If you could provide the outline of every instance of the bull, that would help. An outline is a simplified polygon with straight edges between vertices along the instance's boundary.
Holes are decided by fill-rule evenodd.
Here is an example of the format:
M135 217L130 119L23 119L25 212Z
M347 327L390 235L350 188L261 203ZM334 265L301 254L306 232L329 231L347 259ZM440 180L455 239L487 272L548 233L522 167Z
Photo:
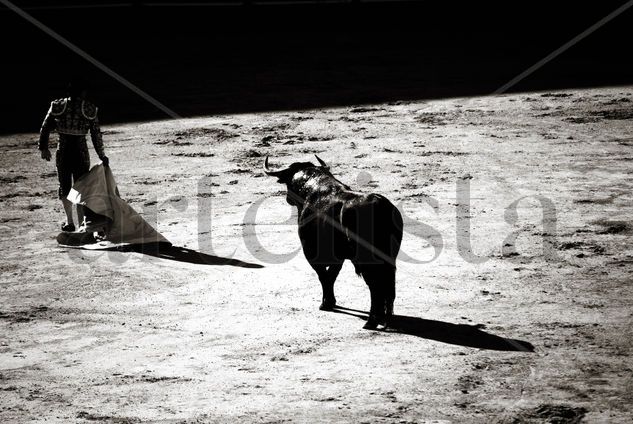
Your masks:
M264 163L264 170L266 174L277 178L279 183L285 184L287 189L286 201L298 209L298 233L305 257L318 276L322 287L323 296L320 310L332 311L336 305L334 283L346 259L351 261L357 275L361 276L369 287L371 301L370 314L363 328L374 329L379 325L387 325L393 314L393 305L396 294L396 259L401 245L403 230L403 219L397 208L386 198L378 194L357 192L334 177L326 163L316 155L319 165L308 162L297 162L284 169L274 170L270 168L267 156Z

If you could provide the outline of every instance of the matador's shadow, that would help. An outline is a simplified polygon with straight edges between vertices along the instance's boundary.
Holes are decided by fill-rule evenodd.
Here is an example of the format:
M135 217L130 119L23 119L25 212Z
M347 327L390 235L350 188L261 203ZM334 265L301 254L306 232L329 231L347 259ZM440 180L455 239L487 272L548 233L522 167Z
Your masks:
M220 266L224 265L248 268L263 268L262 265L243 261L236 259L210 255L187 248L175 246L170 243L161 242L157 242L137 244L127 244L105 247L92 247L88 248L85 246L93 246L98 242L94 238L92 233L62 233L58 235L57 240L60 244L67 247L92 250L120 252L124 253L129 252L134 252L162 259L201 265L213 265Z
M456 324L401 315L394 315L389 322L389 326L384 331L411 335L445 343L488 350L534 352L534 346L530 343L525 341L505 338L482 331L477 325ZM369 312L336 306L332 312L358 317L366 321Z
M224 265L248 268L263 268L263 265L243 261L236 259L210 255L187 248L175 246L168 243L147 243L145 244L133 244L114 247L105 250L121 252L131 252L140 253L157 258L176 261L202 265L214 265L219 266Z

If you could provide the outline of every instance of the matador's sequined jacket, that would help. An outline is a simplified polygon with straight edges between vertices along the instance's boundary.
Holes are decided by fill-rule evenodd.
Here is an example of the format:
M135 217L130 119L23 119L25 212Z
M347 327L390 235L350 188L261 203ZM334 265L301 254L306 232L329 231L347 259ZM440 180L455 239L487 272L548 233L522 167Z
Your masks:
M105 156L101 132L97 116L98 108L88 101L81 99L74 99L68 98L56 99L52 102L41 128L39 142L39 149L44 150L48 149L50 132L55 129L60 136L60 144L59 148L63 149L67 141L75 141L79 138L83 140L85 146L85 135L90 132L92 143L100 159Z

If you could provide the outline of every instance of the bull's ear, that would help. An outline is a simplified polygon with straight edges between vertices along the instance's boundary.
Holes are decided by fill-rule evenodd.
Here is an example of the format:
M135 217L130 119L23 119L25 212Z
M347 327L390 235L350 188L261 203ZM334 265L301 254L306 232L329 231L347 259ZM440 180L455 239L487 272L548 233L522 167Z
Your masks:
M320 163L321 167L325 168L329 170L329 166L320 158L315 154L315 156L318 162Z

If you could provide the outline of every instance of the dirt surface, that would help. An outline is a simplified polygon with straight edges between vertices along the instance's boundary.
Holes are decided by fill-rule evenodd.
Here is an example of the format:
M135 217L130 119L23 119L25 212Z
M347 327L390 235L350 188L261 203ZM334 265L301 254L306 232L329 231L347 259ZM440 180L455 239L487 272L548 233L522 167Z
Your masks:
M0 421L5 422L397 422L483 422L524 423L628 422L632 421L632 257L633 87L618 88L401 103L298 112L267 113L121 125L104 128L106 149L123 197L180 249L160 253L88 251L58 247L55 240L63 214L57 197L54 164L40 161L33 133L1 137L0 246ZM319 311L320 283L300 253L294 217L281 186L260 171L266 154L277 167L312 158L314 152L329 162L335 175L356 189L381 192L399 206L408 219L398 273L395 326L386 332L361 329L369 304L369 291L347 263L335 284L339 313Z

